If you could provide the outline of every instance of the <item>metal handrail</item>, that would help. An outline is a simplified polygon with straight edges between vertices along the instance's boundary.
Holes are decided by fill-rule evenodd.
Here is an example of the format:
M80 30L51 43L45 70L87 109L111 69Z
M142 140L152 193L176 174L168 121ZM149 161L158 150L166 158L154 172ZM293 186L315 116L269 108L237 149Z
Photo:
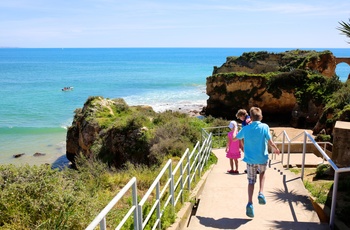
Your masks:
M91 230L95 228L98 224L100 224L100 228L101 230L105 230L106 228L106 216L108 213L117 203L132 186L132 191L133 205L120 223L116 229L120 229L121 227L131 215L132 212L134 212L134 224L135 228L133 228L137 230L139 229L137 221L138 212L137 207L137 192L136 179L134 176L122 189L110 202L98 215L90 224L86 229L87 230Z
M332 196L331 207L330 216L330 220L329 225L331 229L334 229L335 213L337 194L338 185L339 181L339 174L342 173L346 172L350 172L350 167L338 168L338 167L330 158L314 139L308 132L304 131L296 136L295 138L291 139L289 138L287 133L283 130L282 134L277 135L283 135L283 139L281 143L282 145L282 155L283 153L285 142L285 138L287 138L288 150L288 158L289 160L290 154L290 145L293 141L294 140L302 135L304 135L303 145L302 160L301 179L303 180L305 164L306 144L311 142L321 154L323 157L323 159L327 161L334 170L335 171L334 175L334 179ZM327 143L333 146L332 143L326 142L320 142L321 144L325 144L325 149ZM288 170L289 166L289 162L288 160L287 168ZM282 166L283 164L283 160L282 161ZM282 157L283 158L283 154Z
M196 179L196 175L201 176L203 170L209 158L212 148L212 135L210 132L203 141L197 143L191 152L187 149L173 170L172 161L173 160L169 159L156 178L139 203L138 204L137 193L136 179L134 176L100 213L95 218L85 230L91 230L95 228L99 225L101 230L107 229L106 216L121 198L125 196L128 190L132 187L132 196L133 204L116 229L121 229L133 212L134 216L134 230L141 230L145 228L154 213L156 212L156 220L151 229L161 228L161 217L170 203L172 209L174 210L178 201L184 202L184 190L191 191L191 183ZM145 219L143 220L142 208L153 193L154 189L156 190L155 200ZM164 175L168 172L168 178L161 189L160 182ZM180 174L176 180L174 179L178 172ZM166 200L162 206L161 205L162 200ZM169 194L165 193L169 188ZM187 182L187 186L183 185ZM178 194L176 196L176 190Z

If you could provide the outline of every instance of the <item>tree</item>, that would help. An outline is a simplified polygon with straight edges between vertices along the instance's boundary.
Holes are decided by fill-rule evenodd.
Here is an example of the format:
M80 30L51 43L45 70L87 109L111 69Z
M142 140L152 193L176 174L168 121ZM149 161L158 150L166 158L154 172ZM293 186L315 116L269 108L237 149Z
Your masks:
M349 23L347 23L343 21L342 21L338 23L342 26L341 27L337 27L338 30L342 32L341 34L346 35L349 39L350 37L350 20L349 18ZM350 42L348 42L349 43L350 45Z

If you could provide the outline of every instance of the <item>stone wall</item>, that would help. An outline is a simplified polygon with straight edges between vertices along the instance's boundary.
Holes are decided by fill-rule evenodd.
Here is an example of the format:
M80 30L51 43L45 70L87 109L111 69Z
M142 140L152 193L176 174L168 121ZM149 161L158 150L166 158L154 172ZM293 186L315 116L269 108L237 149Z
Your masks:
M333 130L333 150L332 159L338 167L350 167L350 144L349 139L350 141L350 122L337 121Z

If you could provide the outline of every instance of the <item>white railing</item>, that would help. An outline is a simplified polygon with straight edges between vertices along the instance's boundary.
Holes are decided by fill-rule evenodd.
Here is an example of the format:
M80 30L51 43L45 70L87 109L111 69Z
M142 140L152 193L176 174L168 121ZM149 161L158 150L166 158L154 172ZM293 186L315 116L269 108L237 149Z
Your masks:
M172 161L173 160L169 159L139 203L137 200L137 188L136 184L137 180L134 176L100 213L95 218L85 230L91 230L99 226L101 230L107 229L106 216L118 202L122 198L126 196L130 188L132 188L132 192L131 196L132 200L132 206L115 229L121 229L130 216L133 214L134 230L143 230L150 222L151 217L155 215L156 219L151 227L152 230L156 228L161 229L161 219L168 206L173 210L178 202L184 203L184 191L191 191L191 185L194 180L195 182L196 176L200 177L209 158L212 148L212 134L208 134L201 143L199 141L191 152L187 149L173 170ZM145 218L143 218L143 209L146 204L151 206ZM155 189L155 197L152 196ZM153 204L148 203L153 200Z
M282 144L281 156L282 166L283 164L284 147L287 143L288 149L287 169L289 168L290 150L290 146L293 141L303 136L303 141L300 143L303 145L302 158L301 179L303 180L305 164L306 146L308 144L313 144L316 148L322 155L323 159L327 161L334 170L335 171L334 176L334 180L332 196L331 205L330 217L330 221L329 225L331 229L334 229L335 211L336 206L337 192L339 180L339 174L345 172L350 172L350 167L342 168L338 168L337 166L329 157L325 151L327 144L333 145L328 142L323 142L317 143L311 135L305 131L304 131L292 139L289 138L285 130L281 132L276 138L282 135L282 142L275 141L276 144ZM321 148L319 144L324 144L324 149Z
M212 138L213 146L217 146L214 148L221 148L226 146L227 139L227 135L230 130L228 127L229 126L218 126L216 127L212 127L202 128L202 131L201 136L202 134L202 139L205 139L210 134L212 134ZM241 124L238 124L238 129L240 130L241 128Z

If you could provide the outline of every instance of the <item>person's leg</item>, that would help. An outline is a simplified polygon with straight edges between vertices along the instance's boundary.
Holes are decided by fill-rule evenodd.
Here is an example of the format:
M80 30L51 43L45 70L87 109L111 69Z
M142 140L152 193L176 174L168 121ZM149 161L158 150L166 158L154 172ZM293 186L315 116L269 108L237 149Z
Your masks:
M264 188L265 176L265 170L264 172L260 172L259 179L259 192L262 193L263 193Z
M246 207L246 215L249 217L254 217L254 211L252 198L254 190L254 185L256 181L256 176L257 178L256 172L257 168L256 165L247 164L247 169L248 187L248 203Z
M254 186L256 182L257 176L256 172L257 170L257 165L247 164L247 169L248 187L248 203L253 203L252 200L252 198L254 190Z
M235 171L238 172L238 159L234 159L235 165Z
M259 191L258 198L259 204L266 204L266 200L264 194L263 196L264 189L265 177L266 179L265 175L266 169L266 164L264 165L259 165L259 169L260 173L259 178Z
M253 203L252 199L254 190L254 184L248 184L248 203L252 203L251 204Z
M230 160L230 163L231 171L235 170L233 168L233 159L228 159Z

